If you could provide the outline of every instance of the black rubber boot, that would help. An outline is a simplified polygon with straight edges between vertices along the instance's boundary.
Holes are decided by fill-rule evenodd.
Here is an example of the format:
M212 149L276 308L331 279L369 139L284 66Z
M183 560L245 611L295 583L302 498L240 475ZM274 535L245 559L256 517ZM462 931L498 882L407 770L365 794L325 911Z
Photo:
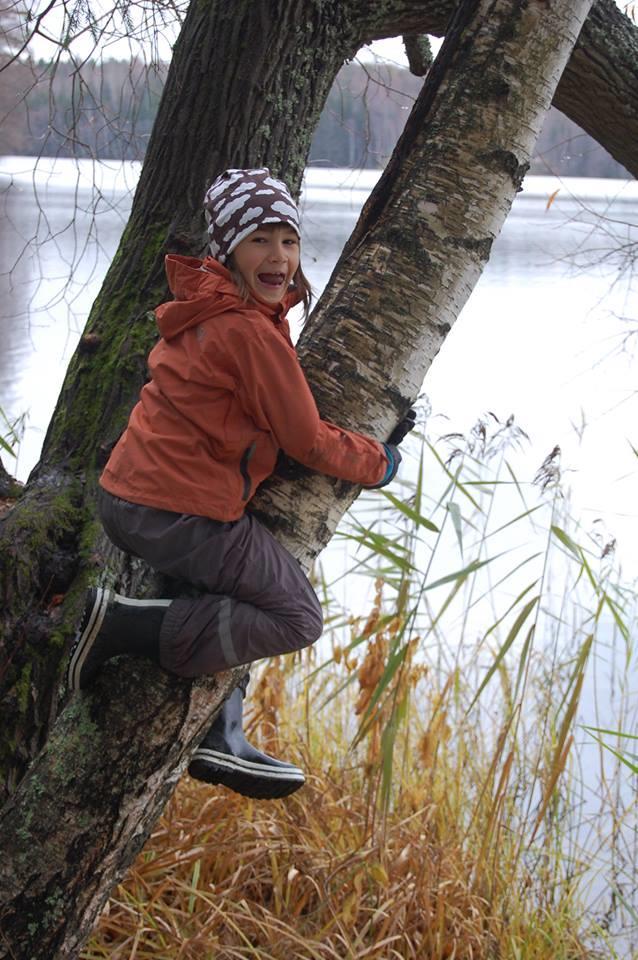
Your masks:
M111 590L97 587L88 590L84 611L70 655L67 671L67 685L70 691L83 689L91 683L103 664L116 656L125 655L148 658L159 664L159 636L162 620L171 601L161 599L135 600L118 595Z
M212 784L220 784L244 796L259 799L272 799L286 797L304 785L305 778L302 770L295 765L277 760L259 751L246 741L243 730L243 691L239 686L230 695L206 736L194 754L188 769L189 774L196 779Z

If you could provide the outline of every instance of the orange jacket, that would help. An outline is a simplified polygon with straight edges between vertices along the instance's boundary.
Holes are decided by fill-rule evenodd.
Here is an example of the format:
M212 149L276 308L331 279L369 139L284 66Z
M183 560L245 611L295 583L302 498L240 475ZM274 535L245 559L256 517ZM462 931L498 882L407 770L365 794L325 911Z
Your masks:
M278 306L242 301L227 269L215 261L168 255L165 266L174 300L157 307L156 314L161 338L149 355L150 382L145 385L126 429L114 449L101 477L102 487L118 497L152 507L228 521L238 519L260 483L273 472L279 449L312 469L353 482L374 486L384 478L388 463L382 444L368 437L338 427L321 419L290 339L286 310L296 302L294 295Z

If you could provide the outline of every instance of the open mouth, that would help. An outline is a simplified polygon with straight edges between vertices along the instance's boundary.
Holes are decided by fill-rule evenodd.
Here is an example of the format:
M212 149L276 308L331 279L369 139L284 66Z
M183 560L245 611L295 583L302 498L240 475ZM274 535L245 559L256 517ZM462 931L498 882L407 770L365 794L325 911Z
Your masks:
M261 273L257 275L259 281L266 286L273 287L281 286L285 281L285 273Z

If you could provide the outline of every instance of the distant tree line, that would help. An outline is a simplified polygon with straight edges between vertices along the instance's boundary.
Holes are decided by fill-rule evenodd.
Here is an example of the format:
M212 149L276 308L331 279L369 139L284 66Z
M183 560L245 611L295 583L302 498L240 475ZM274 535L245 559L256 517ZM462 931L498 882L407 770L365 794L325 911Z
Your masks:
M90 62L77 69L69 62L45 63L14 63L5 76L11 81L0 88L0 154L10 154L130 160L143 158L165 80L167 65L152 70L140 60Z
M11 82L0 86L0 154L10 154L131 160L142 160L165 81L167 65L150 68L140 60L122 61L86 62L78 72L66 63L13 63L10 72ZM385 63L350 62L343 67L334 83L313 140L309 159L311 163L328 167L382 168L394 147L423 81L405 69ZM578 176L627 177L627 171L564 115L551 108L537 146L531 173Z

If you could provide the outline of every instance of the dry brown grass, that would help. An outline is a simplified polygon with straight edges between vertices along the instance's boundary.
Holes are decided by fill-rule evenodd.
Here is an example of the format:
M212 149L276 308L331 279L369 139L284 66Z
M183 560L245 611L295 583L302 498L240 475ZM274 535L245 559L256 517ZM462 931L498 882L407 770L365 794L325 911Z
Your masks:
M388 512L364 525L356 519L343 536L358 550L358 566L377 581L367 615L357 618L330 597L330 584L319 580L327 615L328 659L319 667L312 654L270 662L251 689L252 739L268 752L298 761L307 772L307 786L286 800L260 804L184 778L140 857L112 898L83 960L296 960L568 960L625 957L627 938L615 953L613 937L638 923L631 901L636 875L622 828L626 820L631 843L635 801L607 787L619 778L601 750L580 769L585 741L577 725L581 696L606 610L614 617L618 649L630 663L633 604L613 578L606 557L579 546L561 524L561 496L547 482L541 503L529 507L504 458L490 475L474 457L452 471L433 453L447 485L436 499L425 496L423 455L414 495L403 502L388 493ZM505 489L512 516L493 506ZM528 555L515 552L533 536ZM609 631L603 632L602 651L607 656ZM604 892L591 894L592 878Z
M402 819L396 818L376 837L361 800L362 782L345 770L323 776L313 775L302 792L288 800L261 805L184 780L152 839L102 919L98 943L85 955L117 958L296 957L338 958L351 957L489 957L489 932L482 930L486 904L467 886L468 868L458 850L446 849L436 842L430 805Z
M432 778L436 765L425 775L417 751L405 769L389 810L379 814L378 778L369 743L379 742L373 732L356 755L343 748L344 711L336 702L306 726L308 700L300 696L293 706L294 720L282 706L283 692L274 675L281 670L273 663L256 696L270 722L280 712L278 730L287 730L292 743L269 744L301 762L308 773L307 786L284 801L255 802L184 777L147 845L102 916L96 936L83 956L87 960L108 957L112 960L230 960L234 958L333 960L417 960L491 960L498 957L551 959L585 957L570 910L542 905L531 891L524 893L525 881L507 842L502 842L503 864L489 858L474 826L462 822L455 797L446 798L446 778L456 777L448 767L443 778ZM438 719L419 740L429 757L442 728ZM290 735L293 729L304 731L304 737ZM279 687L277 704L271 693Z

